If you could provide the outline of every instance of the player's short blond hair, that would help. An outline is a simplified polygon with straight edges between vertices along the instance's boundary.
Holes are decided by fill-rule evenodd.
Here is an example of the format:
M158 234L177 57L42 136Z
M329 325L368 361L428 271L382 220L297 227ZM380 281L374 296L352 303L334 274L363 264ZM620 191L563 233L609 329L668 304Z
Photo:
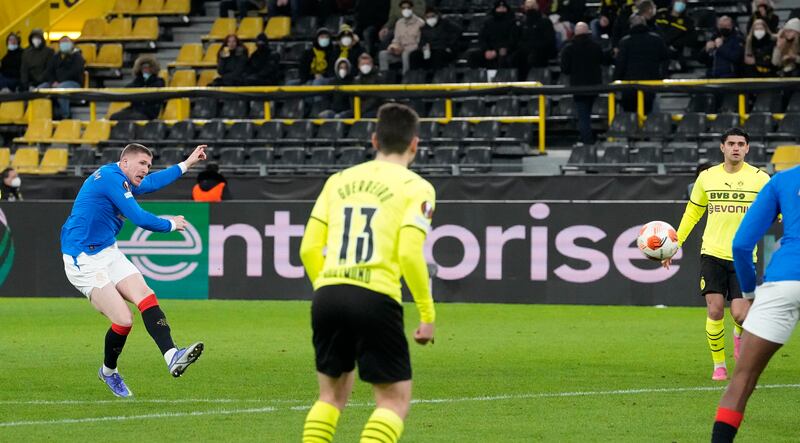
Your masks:
M144 145L136 143L129 143L123 150L120 155L120 159L124 158L125 156L139 153L143 153L148 155L149 157L153 158L154 156L152 151Z

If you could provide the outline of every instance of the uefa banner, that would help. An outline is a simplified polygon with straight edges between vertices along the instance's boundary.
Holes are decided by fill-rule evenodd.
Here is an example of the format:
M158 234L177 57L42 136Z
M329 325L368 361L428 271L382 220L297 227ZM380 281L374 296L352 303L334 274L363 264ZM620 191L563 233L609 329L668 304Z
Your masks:
M671 305L699 305L699 245L703 224L698 225L668 271L643 256L634 244L640 227L646 221L661 220L677 225L686 204L661 202L559 202L484 201L478 202L442 202L438 205L426 247L426 258L436 272L431 281L438 301L463 302ZM312 293L299 258L298 250L312 202L249 202L213 204L178 202L143 202L142 207L158 215L184 215L191 226L184 232L150 233L127 223L118 237L119 246L140 270L149 284L161 298L232 299L309 299ZM81 296L66 280L59 245L60 228L69 213L71 202L20 202L0 204L0 296L31 297ZM769 234L764 242L767 255L775 246L775 235Z

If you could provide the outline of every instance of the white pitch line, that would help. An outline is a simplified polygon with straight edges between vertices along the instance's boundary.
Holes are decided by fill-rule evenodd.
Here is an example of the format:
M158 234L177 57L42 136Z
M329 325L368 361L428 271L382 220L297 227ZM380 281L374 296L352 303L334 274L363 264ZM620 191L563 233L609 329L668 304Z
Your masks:
M721 391L725 386L698 386L694 387L626 389L598 391L550 392L454 398L424 399L413 399L412 404L435 404L469 402L485 402L541 398L555 398L630 395L642 394ZM308 410L308 404L301 406L294 406L283 408L272 407L182 412L121 416L113 416L8 422L0 422L0 428L7 427L38 425L67 424L112 421L135 420L149 418L166 418L219 415L266 413L277 412L281 410L298 411ZM281 402L290 403L296 400L240 399L202 399L162 400L153 399L133 401L115 401L119 404L146 403L189 403L193 402L214 403L259 402ZM91 404L113 402L104 400L72 400L52 401L44 403L39 399L29 401L4 401L3 404ZM757 386L757 389L800 389L800 384L770 384ZM350 403L349 407L373 407L373 403Z

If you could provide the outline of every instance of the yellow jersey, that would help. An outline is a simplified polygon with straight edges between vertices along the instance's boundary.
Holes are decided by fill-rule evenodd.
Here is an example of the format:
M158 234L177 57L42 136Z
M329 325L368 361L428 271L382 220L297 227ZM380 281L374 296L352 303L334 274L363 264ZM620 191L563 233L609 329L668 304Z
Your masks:
M414 172L398 164L377 160L360 164L332 175L327 181L309 217L327 225L326 253L323 268L313 283L315 290L325 285L346 284L360 286L379 293L386 294L401 303L401 273L398 255L398 239L402 227L413 227L427 234L435 206L435 191L431 184Z
M690 198L677 231L678 239L681 244L685 241L695 225L707 211L708 216L705 230L702 239L701 253L722 259L732 261L732 242L736 232L749 207L763 187L770 179L768 174L751 165L744 163L739 171L732 173L727 172L722 163L700 173L693 187ZM754 262L756 256L754 251Z

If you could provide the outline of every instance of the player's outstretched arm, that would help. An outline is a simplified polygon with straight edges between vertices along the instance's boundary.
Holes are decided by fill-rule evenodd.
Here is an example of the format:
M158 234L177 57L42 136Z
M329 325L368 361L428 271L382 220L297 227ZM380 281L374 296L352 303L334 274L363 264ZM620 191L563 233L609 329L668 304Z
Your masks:
M399 236L399 249L398 253L401 272L406 283L414 299L420 315L420 327L415 331L414 338L419 344L425 344L433 340L434 333L435 311L433 299L430 291L428 270L423 251L426 235L424 231L415 226L404 226L401 230Z
M144 178L139 186L133 188L133 194L137 195L155 192L171 184L192 167L201 161L206 160L207 157L205 151L206 145L199 145L185 161L161 171L148 175Z
M772 225L780 212L779 203L775 190L774 182L770 181L765 185L749 208L738 228L733 240L732 251L736 273L742 291L748 299L752 297L756 284L756 270L753 260L753 251L757 243Z
M327 241L327 225L318 219L311 217L307 224L300 248L300 257L309 278L312 283L316 280L324 265L324 258L323 251Z
M145 229L156 232L169 232L179 227L178 222L158 217L140 207L130 191L126 191L121 181L112 184L111 189L105 189L106 193L113 203L116 208L128 219L136 225ZM185 220L183 224L185 227Z

